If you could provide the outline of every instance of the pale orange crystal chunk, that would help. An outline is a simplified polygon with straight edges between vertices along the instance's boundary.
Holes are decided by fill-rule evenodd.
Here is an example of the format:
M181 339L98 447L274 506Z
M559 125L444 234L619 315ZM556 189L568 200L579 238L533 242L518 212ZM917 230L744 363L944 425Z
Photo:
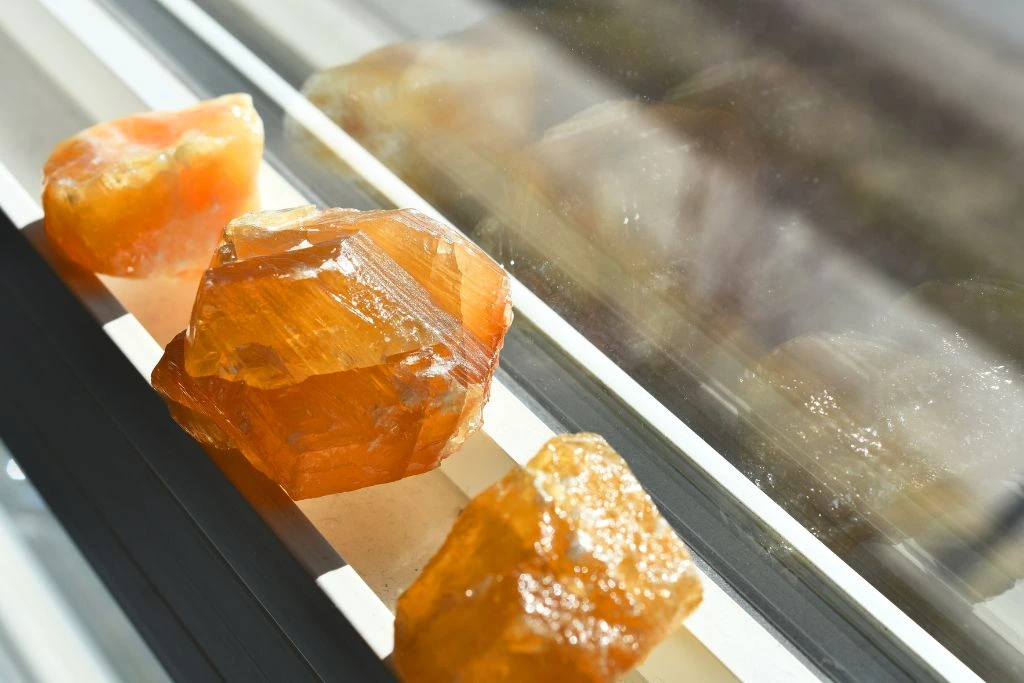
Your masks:
M445 681L559 681L613 681L639 662L701 602L703 592L686 548L660 514L620 456L599 435L581 434L553 437L523 469L517 469L472 500L456 522L445 543L398 602L393 663L405 683Z
M170 404L172 416L201 443L216 448L235 447L297 500L383 483L433 469L477 428L511 315L508 279L499 265L453 229L413 211L360 211L304 207L293 210L248 214L231 222L201 283L188 330L172 340L154 372L153 384Z
M69 259L93 271L117 276L140 277L200 271L207 265L225 224L232 218L258 207L257 175L263 149L263 125L248 95L236 94L213 99L178 112L137 114L96 125L58 144L45 164L43 197L45 230L50 241Z

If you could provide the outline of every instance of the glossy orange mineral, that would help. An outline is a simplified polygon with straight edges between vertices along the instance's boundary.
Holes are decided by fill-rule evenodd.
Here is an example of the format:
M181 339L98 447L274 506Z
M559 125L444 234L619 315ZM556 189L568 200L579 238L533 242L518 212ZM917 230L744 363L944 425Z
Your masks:
M208 263L224 225L232 218L258 207L257 175L263 148L263 127L248 95L238 94L217 98L178 112L137 114L94 126L58 144L45 165L43 198L46 234L69 259L93 271L119 276L140 277L202 270Z
M373 485L433 469L477 428L511 315L507 279L502 269L461 234L414 211L317 210L313 207L245 215L231 222L200 285L189 328L172 341L153 374L153 384L168 401L174 418L201 443L218 448L235 447L298 500Z
M702 590L687 551L622 460L599 435L581 434L554 437L524 468L515 470L471 501L456 522L446 542L398 602L393 662L404 682L475 681L613 681L639 662L701 602Z

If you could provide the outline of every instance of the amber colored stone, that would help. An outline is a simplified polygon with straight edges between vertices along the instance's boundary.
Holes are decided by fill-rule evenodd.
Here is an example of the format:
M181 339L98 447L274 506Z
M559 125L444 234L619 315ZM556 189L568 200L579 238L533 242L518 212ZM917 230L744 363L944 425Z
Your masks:
M231 222L201 283L189 328L172 341L154 372L153 384L168 401L174 418L201 443L214 448L236 447L296 500L378 484L433 469L477 428L511 315L507 277L498 265L453 229L413 211L360 211L304 207L293 210L248 214Z
M393 663L405 683L444 681L613 681L639 662L701 602L703 592L686 548L659 513L626 464L599 435L581 434L553 437L523 469L516 469L471 501L456 522L445 543L398 602Z
M139 277L197 271L205 267L225 224L232 218L258 207L257 175L263 149L263 125L248 95L236 94L213 99L177 112L136 114L94 126L58 144L44 167L43 201L47 236L69 259L93 271L112 275Z

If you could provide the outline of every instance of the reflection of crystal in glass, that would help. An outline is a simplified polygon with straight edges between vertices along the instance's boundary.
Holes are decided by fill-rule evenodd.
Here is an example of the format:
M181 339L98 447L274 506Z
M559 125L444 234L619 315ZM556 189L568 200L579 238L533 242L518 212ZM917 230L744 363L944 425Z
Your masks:
M377 484L433 469L479 426L482 408L511 316L507 280L502 269L456 231L412 211L363 212L335 209L320 212L307 207L288 211L248 214L232 221L200 286L189 329L173 340L153 375L154 386L168 399L173 416L198 440L212 447L236 447L295 498L305 498Z
M257 206L257 175L263 148L263 127L248 95L227 95L178 112L134 115L94 126L58 144L44 167L45 230L50 240L70 259L96 272L133 277L201 270L206 265L224 225L231 219Z
M516 158L492 213L478 228L479 239L493 252L505 250L515 254L518 272L553 301L566 300L570 291L607 303L631 317L629 329L607 332L613 339L635 334L658 346L685 348L688 354L699 353L708 344L691 333L688 325L708 317L713 333L724 335L733 330L737 286L757 276L757 269L740 260L754 242L753 225L747 218L757 208L743 169L744 147L741 133L727 115L668 107L650 107L635 102L611 101L590 108L553 128ZM573 285L561 288L549 285L556 271ZM569 309L589 307L587 303L566 302ZM612 323L603 319L600 334Z
M764 171L757 146L736 117L722 110L613 101L594 106L553 128L518 158L496 208L477 230L480 241L494 254L511 242L517 259L517 274L552 300L575 313L589 304L570 301L557 286L543 291L553 272L563 273L574 290L628 315L630 323L610 332L609 315L594 333L618 340L635 334L656 350L680 353L705 368L727 348L742 354L759 354L778 341L850 315L857 318L863 307L860 295L847 296L843 307L815 305L849 274L818 234L814 224L769 197L758 178Z
M454 135L464 140L487 141L491 144L511 147L522 143L529 129L533 97L528 93L533 81L532 70L522 57L512 51L442 43L415 42L395 44L373 52L350 64L342 65L316 73L304 84L303 91L310 101L397 171L411 170L405 162L417 162L407 155L406 143L417 144L419 137L428 133Z
M424 41L391 45L368 54L354 62L314 73L303 85L303 95L417 191L450 216L457 216L465 195L479 193L507 162L503 155L524 145L533 123L535 66L524 52L493 47ZM330 164L335 156L294 120L287 120L291 137Z
M614 681L640 661L700 603L703 594L687 550L659 513L625 463L601 437L589 433L552 438L524 468L516 470L472 500L456 522L444 545L398 602L393 662L404 681Z
M876 325L876 335L814 335L791 340L761 360L742 381L739 392L755 417L783 440L757 433L747 471L820 537L839 545L865 532L869 523L894 536L910 535L926 519L921 510L947 508L971 480L997 475L1004 479L1020 471L1018 446L1024 433L1024 387L1021 382L1018 330L1024 308L1024 291L1017 285L972 281L926 283L900 302ZM993 347L1010 352L1010 359L993 354ZM961 510L959 524L965 524L968 513Z

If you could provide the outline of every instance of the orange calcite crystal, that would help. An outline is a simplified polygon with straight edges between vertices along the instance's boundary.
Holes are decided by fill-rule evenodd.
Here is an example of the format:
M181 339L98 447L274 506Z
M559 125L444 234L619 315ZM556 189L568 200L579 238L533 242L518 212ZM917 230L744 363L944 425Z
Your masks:
M200 285L189 328L169 344L153 375L153 384L168 401L174 418L201 443L214 448L235 447L297 500L379 484L433 469L477 428L511 315L507 276L498 265L459 233L414 211L317 210L312 206L283 211L247 214L231 222Z
M257 175L263 149L263 125L248 95L238 94L217 98L178 112L137 114L94 126L58 144L45 164L43 198L46 234L69 259L93 271L117 276L140 277L202 270L208 263L224 225L232 218L258 207Z
M613 681L639 662L701 602L702 590L687 551L622 460L599 435L581 434L555 437L521 470L516 470L472 500L456 522L444 545L398 602L393 663L405 683L444 681Z

